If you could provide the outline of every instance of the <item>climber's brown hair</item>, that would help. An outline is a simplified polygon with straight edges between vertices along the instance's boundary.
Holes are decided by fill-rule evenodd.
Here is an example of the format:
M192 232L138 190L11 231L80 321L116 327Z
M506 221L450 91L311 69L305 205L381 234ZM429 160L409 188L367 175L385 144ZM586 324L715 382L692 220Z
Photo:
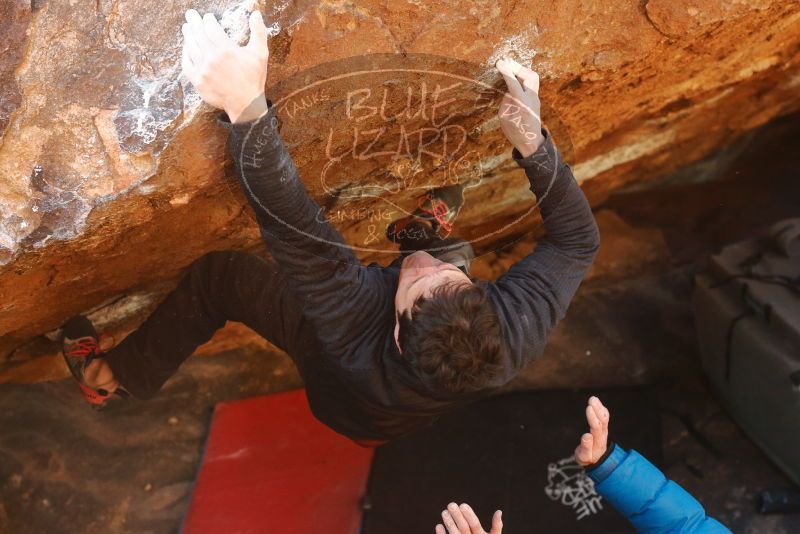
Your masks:
M499 319L486 290L478 284L456 284L448 283L435 287L429 297L421 297L416 300L409 315L408 311L398 317L399 329L398 341L404 358L409 363L416 373L431 389L457 393L483 389L498 375L507 350L501 331Z

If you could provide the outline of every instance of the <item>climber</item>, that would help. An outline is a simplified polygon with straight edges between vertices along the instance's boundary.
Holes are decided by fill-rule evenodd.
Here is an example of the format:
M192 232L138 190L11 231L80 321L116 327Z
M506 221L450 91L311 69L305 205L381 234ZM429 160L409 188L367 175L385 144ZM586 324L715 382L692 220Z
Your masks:
M592 483L596 492L627 518L639 533L666 533L731 534L729 530L716 520L707 516L701 504L676 483L665 478L662 472L634 450L625 450L608 440L608 428L610 420L610 412L597 397L590 397L585 412L590 432L583 434L575 451L575 459ZM486 534L473 509L467 504L450 503L441 515L444 525L440 524L435 527L435 534ZM490 534L502 534L502 511L497 510L492 517Z
M407 250L386 268L374 263L364 267L307 193L278 131L275 107L265 94L268 58L268 32L260 12L250 14L250 41L242 48L227 36L213 15L188 10L184 26L183 71L206 103L221 109L216 122L229 132L229 145L239 181L255 213L270 259L239 251L214 251L193 262L178 285L138 329L107 353L100 352L92 323L80 315L64 324L63 351L70 368L90 401L103 404L114 393L146 399L153 396L189 355L229 320L245 323L292 357L303 379L311 409L319 421L362 444L373 445L428 425L443 413L492 392L509 381L543 351L550 330L560 320L599 248L599 233L587 200L540 121L537 73L506 59L496 64L509 89L498 111L503 132L513 145L512 158L524 170L538 201L547 234L534 250L492 284L468 276L468 252L455 259L448 246L425 250ZM444 205L437 212L444 222L457 207Z

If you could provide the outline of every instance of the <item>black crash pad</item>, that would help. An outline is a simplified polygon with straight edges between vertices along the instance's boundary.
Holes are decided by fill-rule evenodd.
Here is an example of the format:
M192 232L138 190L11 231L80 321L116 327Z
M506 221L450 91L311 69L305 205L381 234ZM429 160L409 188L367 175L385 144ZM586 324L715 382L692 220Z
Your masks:
M587 429L584 412L589 395L597 395L611 410L610 438L626 448L634 448L658 466L662 461L660 420L655 401L645 388L616 388L590 391L552 391L511 394L484 400L442 418L429 428L378 448L374 459L366 498L363 534L385 534L432 531L448 502L467 502L475 509L487 531L493 510L503 509L504 531L532 533L602 533L633 532L631 525L604 501L593 494L593 488L571 458L580 437Z

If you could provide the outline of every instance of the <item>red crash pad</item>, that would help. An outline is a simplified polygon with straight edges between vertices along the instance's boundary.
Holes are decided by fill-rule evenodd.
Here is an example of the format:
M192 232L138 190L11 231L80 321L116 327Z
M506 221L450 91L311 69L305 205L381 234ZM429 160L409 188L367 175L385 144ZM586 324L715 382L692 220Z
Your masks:
M182 531L189 534L254 533L306 534L316 532L331 534L357 534L361 520L360 500L364 492L374 450L361 447L318 422L310 412L304 390L290 392L219 404L215 410L204 455Z

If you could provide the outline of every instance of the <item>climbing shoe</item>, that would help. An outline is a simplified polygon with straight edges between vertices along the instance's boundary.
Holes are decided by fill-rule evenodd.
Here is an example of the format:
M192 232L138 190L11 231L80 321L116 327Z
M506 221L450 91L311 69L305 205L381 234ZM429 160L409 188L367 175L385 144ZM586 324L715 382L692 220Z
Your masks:
M99 339L95 329L89 319L79 315L69 320L63 327L63 338L62 345L64 358L71 373L77 382L84 399L96 409L102 409L114 394L125 399L130 395L120 385L115 392L111 393L103 389L94 389L87 385L84 378L84 371L93 360L103 357L99 347Z
M402 250L417 250L421 249L420 243L428 242L435 237L446 238L452 232L455 220L463 204L463 186L459 184L432 189L417 198L417 207L411 215L396 220L389 224L386 230L386 235L389 240L400 245Z
M417 250L421 248L421 244L429 241L432 237L436 235L430 223L413 215L409 215L400 219L398 219L389 224L386 230L386 235L389 240L400 245L401 250Z
M463 204L463 187L460 183L449 186L435 188L418 197L418 206L413 216L428 221L436 234L445 239L452 232L455 220Z

